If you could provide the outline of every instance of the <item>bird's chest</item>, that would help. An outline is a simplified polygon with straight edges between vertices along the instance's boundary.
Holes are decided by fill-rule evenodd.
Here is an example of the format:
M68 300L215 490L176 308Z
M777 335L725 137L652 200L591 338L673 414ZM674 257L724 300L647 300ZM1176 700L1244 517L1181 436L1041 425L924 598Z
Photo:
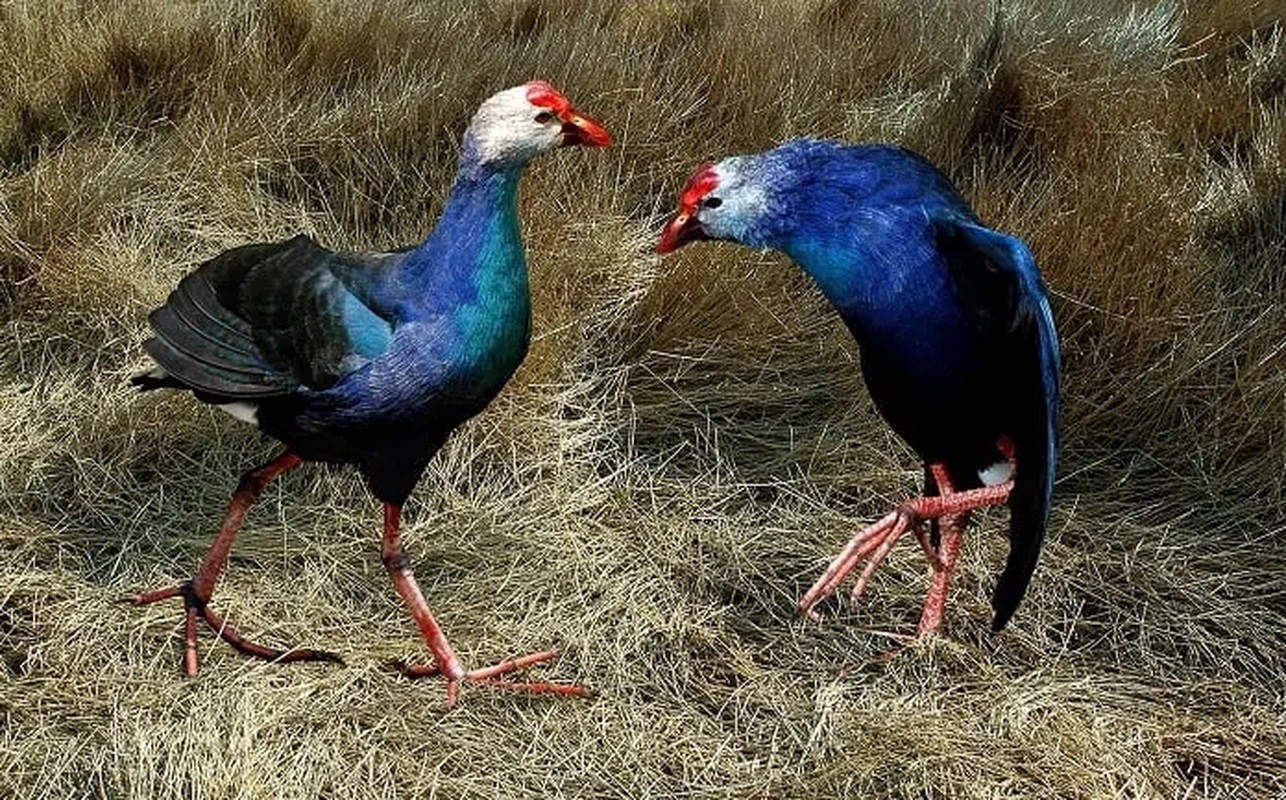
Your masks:
M352 414L374 420L396 420L399 425L427 425L450 428L481 410L498 393L520 364L528 349L531 312L526 268L520 252L508 249L501 253L504 259L482 264L453 282L440 284L427 294L434 302L396 329L391 350L375 362L353 394L361 398Z
M878 362L896 370L904 382L913 386L936 387L957 387L967 382L978 367L978 348L968 321L951 312L937 313L937 309L927 308L920 313L893 319L882 319L849 325L862 351L878 358Z
M359 423L395 424L406 429L422 426L450 429L482 410L500 391L524 358L528 346L529 310L525 305L502 314L474 312L461 308L455 316L407 324L396 333L395 346L366 373L359 391L350 392L356 397L344 406L344 413Z
M893 427L919 451L944 439L944 433L959 428L963 420L976 419L978 410L987 406L989 388L986 373L986 349L979 335L976 319L961 304L951 273L931 247L914 241L884 239L876 246L824 254L833 261L812 272L822 274L819 283L859 344L865 379L874 402Z
M871 230L859 229L854 235L802 240L787 251L810 274L837 311L863 350L876 349L911 375L930 382L948 379L970 353L970 323L967 313L960 307L950 272L927 237L915 231L891 233L877 226ZM868 226L887 223L883 218L870 221Z
M457 269L439 282L429 294L430 309L423 317L432 321L433 336L414 343L414 350L421 361L427 391L425 402L450 405L473 414L498 393L525 357L529 343L531 308L528 273L516 222L511 215L501 214L476 227L486 232L475 240L462 236L448 262Z
M517 369L527 353L530 333L530 303L524 298L493 299L491 303L463 310L457 318L457 337L449 357L448 379L452 394L466 400L476 400L484 404L496 395Z
M887 271L854 287L836 305L843 319L864 353L870 354L880 363L898 371L905 382L926 386L945 386L962 383L977 368L978 346L976 324L967 310L961 307L950 274L930 259L909 268Z
M488 400L498 392L513 374L525 356L529 345L531 312L529 287L525 262L520 245L494 247L495 252L483 253L491 261L478 271L470 299L459 306L452 315L453 336L449 350L450 380L453 390L467 397Z

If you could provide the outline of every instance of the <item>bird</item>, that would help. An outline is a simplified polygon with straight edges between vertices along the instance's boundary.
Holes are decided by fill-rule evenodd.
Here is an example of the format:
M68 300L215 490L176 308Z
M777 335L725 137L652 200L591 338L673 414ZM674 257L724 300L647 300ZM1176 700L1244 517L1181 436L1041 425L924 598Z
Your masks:
M678 208L662 230L658 249L663 255L698 240L724 240L785 253L811 277L856 340L865 384L877 411L924 463L924 492L857 532L798 603L807 618L820 619L816 607L865 561L851 592L855 602L901 537L912 530L932 566L933 575L914 636L894 636L906 641L926 639L941 629L951 577L972 510L1007 503L1009 551L992 596L994 631L1004 629L1028 590L1046 535L1059 450L1061 351L1044 281L1029 249L1020 238L987 227L947 177L921 155L895 144L855 144L804 137L761 152L699 165L682 190Z
M222 639L247 655L279 661L340 660L334 653L309 649L275 650L247 640L211 609L212 594L247 511L270 481L306 462L353 464L383 507L382 560L432 655L432 665L403 665L408 676L441 675L446 681L447 706L455 704L462 682L544 693L587 695L587 689L571 684L509 681L501 676L558 657L552 649L472 671L464 667L426 603L401 542L401 510L423 472L453 430L485 408L511 377L529 349L531 308L529 281L517 210L518 181L530 161L541 153L572 144L604 148L614 141L610 133L546 81L536 80L495 93L480 105L463 135L457 174L436 226L420 245L387 253L334 252L303 234L283 241L242 245L221 253L189 273L149 318L152 336L142 345L153 366L131 379L140 390L179 389L256 427L285 446L278 456L242 475L209 551L189 581L125 598L139 606L178 596L185 603L184 673L198 675L197 622L202 618Z

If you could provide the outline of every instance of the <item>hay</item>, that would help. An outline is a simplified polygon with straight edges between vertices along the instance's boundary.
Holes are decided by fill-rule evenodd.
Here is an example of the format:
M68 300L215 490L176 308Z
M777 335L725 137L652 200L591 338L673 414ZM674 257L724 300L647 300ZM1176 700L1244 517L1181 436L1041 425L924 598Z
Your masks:
M1269 3L1235 0L1207 5L1007 2L1002 16L949 3L930 14L903 0L703 3L522 0L447 5L235 0L220 8L139 0L122 3L0 5L0 795L80 797L1277 797L1286 792L1286 492L1286 30ZM613 151L557 153L534 166L521 197L536 302L534 350L511 385L434 462L408 508L408 544L430 603L469 664L557 645L567 654L540 674L592 684L599 696L588 703L467 690L458 709L443 713L441 685L392 676L387 661L427 657L378 563L377 507L350 470L310 467L283 479L251 514L215 603L244 632L270 642L340 649L346 666L249 663L203 632L204 673L192 683L178 677L177 607L119 607L116 596L185 577L202 553L237 474L273 450L229 419L180 397L135 396L123 381L140 364L146 314L195 263L232 244L307 231L340 248L414 242L428 229L446 195L462 125L487 93L538 76L553 80L618 135ZM990 635L988 596L1004 550L999 515L988 515L967 541L943 639L883 664L881 631L910 629L928 581L915 547L899 549L858 606L836 602L821 627L800 621L793 602L850 532L915 487L917 464L869 407L848 336L805 278L778 258L728 246L698 246L660 262L650 251L659 220L693 163L804 134L904 141L944 165L990 222L1030 241L1051 285L1067 363L1065 455L1047 550L1029 597L1006 633Z

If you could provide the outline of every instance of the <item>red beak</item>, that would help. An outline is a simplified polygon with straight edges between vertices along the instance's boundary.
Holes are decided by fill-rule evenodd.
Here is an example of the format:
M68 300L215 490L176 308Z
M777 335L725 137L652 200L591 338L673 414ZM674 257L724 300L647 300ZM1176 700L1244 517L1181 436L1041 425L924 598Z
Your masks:
M689 242L708 238L703 228L695 215L685 210L680 210L670 221L663 230L658 246L658 253L663 254L669 253Z
M710 239L697 217L697 213L705 198L718 186L719 180L713 164L705 163L698 166L689 179L680 196L678 211L663 230L658 246L658 252L664 255L691 241Z
M580 113L573 109L569 109L565 114L561 114L562 123L561 130L563 137L562 146L581 145L596 147L605 147L611 145L614 141L612 136L606 129L593 119Z

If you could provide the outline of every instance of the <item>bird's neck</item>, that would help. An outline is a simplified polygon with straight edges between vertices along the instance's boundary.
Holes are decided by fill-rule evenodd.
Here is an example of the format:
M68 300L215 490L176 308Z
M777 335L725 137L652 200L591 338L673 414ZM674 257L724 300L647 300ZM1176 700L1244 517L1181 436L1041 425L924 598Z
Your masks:
M816 239L792 243L783 249L811 276L861 344L871 344L925 324L943 323L958 316L948 275L926 243L913 234L891 238L880 231L873 231L870 237L857 236L841 242Z
M404 322L429 321L451 332L444 341L445 353L479 405L484 405L505 383L526 355L529 342L531 307L528 276L517 214L517 188L522 166L500 169L465 160L433 234L400 264L398 280Z
M400 282L410 301L431 312L474 306L494 307L501 312L515 304L526 307L528 294L527 272L517 214L517 189L522 167L498 168L478 164L466 154L440 218L431 235L408 256L401 271Z
M875 322L885 308L896 306L897 286L881 273L878 254L869 247L871 239L862 235L860 221L832 230L830 219L818 219L812 224L797 227L774 245L793 259L815 282L817 286L850 326L868 321Z
M862 280L866 259L847 253L824 242L815 241L793 242L785 242L780 248L807 273L834 307L842 313L860 299L863 294Z
M863 351L863 356L890 359L906 367L910 372L934 377L950 374L957 364L967 364L973 341L969 320L959 306L945 265L934 255L927 245L910 236L901 239L877 238L857 246L852 241L841 247L812 244L793 247L786 252L812 277L843 320Z

